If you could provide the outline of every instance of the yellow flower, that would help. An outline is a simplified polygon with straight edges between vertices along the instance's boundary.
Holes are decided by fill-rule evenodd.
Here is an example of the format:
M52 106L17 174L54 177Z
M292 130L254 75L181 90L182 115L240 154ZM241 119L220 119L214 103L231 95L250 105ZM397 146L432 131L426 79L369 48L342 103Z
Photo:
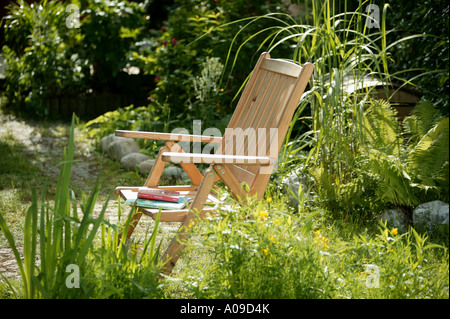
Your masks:
M269 249L267 248L263 249L262 248L262 252L266 255L270 254L269 253Z
M406 292L407 287L405 286L404 285L403 290L405 290Z
M387 253L393 253L393 249L388 249Z
M270 241L274 241L276 239L274 238L276 237L272 236L268 238Z
M393 228L391 232L392 234L393 235L397 235L398 234L398 230L399 229L395 228L394 229Z
M313 233L317 236L320 234L320 230L318 230Z
M193 220L188 226L189 229L193 227L195 224L195 223Z
M270 197L265 200L269 203L272 201L272 198Z
M264 220L268 218L268 213L264 211L262 212L260 212L259 215L260 219Z

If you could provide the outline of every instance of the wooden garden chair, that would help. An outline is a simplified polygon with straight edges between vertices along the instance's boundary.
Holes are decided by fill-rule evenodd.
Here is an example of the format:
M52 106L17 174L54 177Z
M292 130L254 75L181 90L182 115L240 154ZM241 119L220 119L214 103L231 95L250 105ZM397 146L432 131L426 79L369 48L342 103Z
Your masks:
M232 117L223 137L116 130L115 135L123 137L162 140L166 141L165 146L161 148L154 165L144 185L147 187L178 191L182 194L193 198L189 208L178 210L161 210L160 222L181 222L181 226L169 245L162 258L164 264L162 272L166 274L171 273L195 222L194 218L197 213L201 219L209 211L213 211L214 207L206 203L214 203L218 201L214 189L214 184L221 181L238 201L242 202L249 196L263 197L272 172L276 164L280 149L297 106L313 71L313 65L307 62L303 67L288 61L270 58L269 53L262 53L245 87ZM193 185L165 186L157 186L167 162L179 163L186 172ZM186 153L176 142L193 142L218 143L215 154ZM131 221L126 237L130 237L142 215L144 214L156 219L159 210L138 207L136 211L131 211ZM116 187L116 193L126 200L133 192L137 192L139 187ZM196 163L209 163L209 168L202 174L197 167ZM244 182L250 187L245 191L242 186Z

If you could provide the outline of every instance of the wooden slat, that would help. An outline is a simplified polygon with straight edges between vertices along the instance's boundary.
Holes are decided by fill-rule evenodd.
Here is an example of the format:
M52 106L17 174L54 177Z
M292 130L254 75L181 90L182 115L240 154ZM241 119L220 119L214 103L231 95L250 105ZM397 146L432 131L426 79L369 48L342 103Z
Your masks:
M256 133L252 124L255 120L255 116L257 116L264 111L265 102L271 93L271 89L277 82L278 78L274 77L274 73L266 72L261 80L260 91L252 92L252 96L254 95L251 106L247 111L245 115L238 123L239 126L229 127L227 129L230 135L224 137L227 143L225 149L227 156L232 149L233 154L240 155L250 155L247 150L249 146L248 141L251 139L252 135ZM238 136L240 132L243 136ZM245 147L246 143L247 139L247 147Z
M174 141L193 142L216 143L222 143L222 137L207 136L199 135L184 134L174 133L160 133L154 132L136 131L116 130L115 135L119 137L146 139L158 140L167 141Z
M217 174L233 195L239 202L243 201L245 198L246 194L241 185L242 180L241 182L232 172L231 173L230 166L226 165L214 165L214 169Z
M284 140L293 115L304 91L308 83L313 71L313 66L311 63L307 63L303 66L301 74L297 81L294 84L292 90L290 90L290 95L286 103L288 103L288 106L280 117L277 125L279 129L278 136L278 143L280 147Z
M263 102L265 104L265 108L260 110L260 114L254 117L255 121L251 126L258 128L262 128L266 130L266 135L265 146L265 150L261 151L258 138L256 136L252 139L248 141L250 145L258 150L259 155L268 155L270 147L270 128L279 128L275 120L279 114L283 112L286 106L286 95L290 85L295 79L285 76L278 75L278 81L271 88L271 92ZM243 167L253 173L258 172L259 168L257 167ZM277 154L281 146L281 145L277 145Z
M254 87L254 85L260 75L260 66L262 62L266 59L270 58L270 54L266 52L260 56L251 75L250 76L248 81L244 89L231 119L230 120L229 127L236 127L237 122L239 121L242 115L246 112L245 106L250 98L250 94Z
M260 165L270 165L274 163L275 159L265 156L249 156L231 155L211 154L185 153L165 152L162 154L162 158L164 161L168 161L176 163L200 163L213 164L211 163L220 164L237 164Z
M228 167L232 175L234 175L240 182L244 182L248 184L248 185L252 185L253 182L255 178L255 174L247 169L246 169L241 165L231 165L225 164L223 165ZM252 165L249 167L254 167L258 168L261 166L257 165Z
M261 63L261 68L267 70L285 75L297 78L299 75L301 71L301 67L298 65L292 62L287 61L278 59L266 59Z
M261 63L261 68L258 72L254 71L257 78L250 89L246 93L246 97L242 96L235 113L233 117L239 115L235 121L230 122L229 128L240 128L242 133L248 132L247 136L242 136L239 141L230 129L229 135L224 135L223 149L230 150L230 142L235 155L243 155L267 155L270 149L271 143L277 143L278 139L270 139L270 127L279 129L279 125L283 115L288 107L293 107L288 105L289 101L292 96L297 79L303 68L293 63L286 61L266 58ZM267 130L266 135L265 152L259 149L258 128L264 128ZM256 165L237 165L250 174L257 174L260 168ZM278 153L281 146L282 142L277 145Z
M255 117L255 122L251 124L255 129L256 132L259 129L264 129L266 137L265 146L266 149L262 153L260 150L258 131L249 141L249 145L254 145L254 148L258 150L258 153L254 155L268 155L267 151L269 147L268 140L269 142L270 128L275 128L276 126L271 122L278 112L282 111L284 105L280 101L280 96L284 91L284 87L286 83L286 77L281 77L278 81L276 86L272 88L271 99L267 101L266 100L267 106L259 116ZM280 105L280 108L275 107L273 106Z
M257 145L252 144L257 133L257 129L259 128L258 124L260 120L263 116L269 109L273 109L273 105L270 105L270 101L279 85L280 76L273 73L269 76L270 81L266 89L265 90L264 94L260 94L260 96L255 103L257 105L254 110L250 111L249 121L246 122L243 127L246 128L252 128L251 133L248 137L247 143L247 147L245 147L245 141L239 145L236 145L236 150L237 154L247 154L256 155L256 151L252 153L252 152L248 153L248 148L251 147L255 150Z

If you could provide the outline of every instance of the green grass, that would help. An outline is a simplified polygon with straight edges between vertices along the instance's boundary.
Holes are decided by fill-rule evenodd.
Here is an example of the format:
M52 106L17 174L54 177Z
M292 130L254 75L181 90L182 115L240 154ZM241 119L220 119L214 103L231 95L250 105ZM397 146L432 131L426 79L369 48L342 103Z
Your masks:
M48 179L38 181L35 177L41 174L40 173L39 169L30 162L30 155L26 153L26 150L23 145L14 140L13 136L9 135L0 141L0 160L2 164L0 167L0 190L12 189L16 189L20 190L22 200L31 200L31 193L27 189L35 188L51 181Z

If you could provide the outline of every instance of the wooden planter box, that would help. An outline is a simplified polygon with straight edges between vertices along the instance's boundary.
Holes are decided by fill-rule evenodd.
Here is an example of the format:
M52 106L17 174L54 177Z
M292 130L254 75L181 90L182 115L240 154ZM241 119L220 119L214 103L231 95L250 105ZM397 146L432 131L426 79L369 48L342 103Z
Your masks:
M376 78L366 77L364 81L356 84L353 77L344 77L344 85L343 89L348 93L360 92L364 93L366 89L370 89L373 98L386 100L390 102L392 107L394 107L397 111L399 120L402 120L409 115L416 104L420 101L422 94L421 92L413 87L402 86L395 84L390 84L388 90L381 80Z
M400 120L402 120L409 115L414 107L420 100L422 95L421 92L416 89L408 87L403 87L399 89L399 85L394 84L389 87L389 91L387 93L384 86L375 86L373 96L378 99L389 100L392 106L396 109L398 113L397 115Z

